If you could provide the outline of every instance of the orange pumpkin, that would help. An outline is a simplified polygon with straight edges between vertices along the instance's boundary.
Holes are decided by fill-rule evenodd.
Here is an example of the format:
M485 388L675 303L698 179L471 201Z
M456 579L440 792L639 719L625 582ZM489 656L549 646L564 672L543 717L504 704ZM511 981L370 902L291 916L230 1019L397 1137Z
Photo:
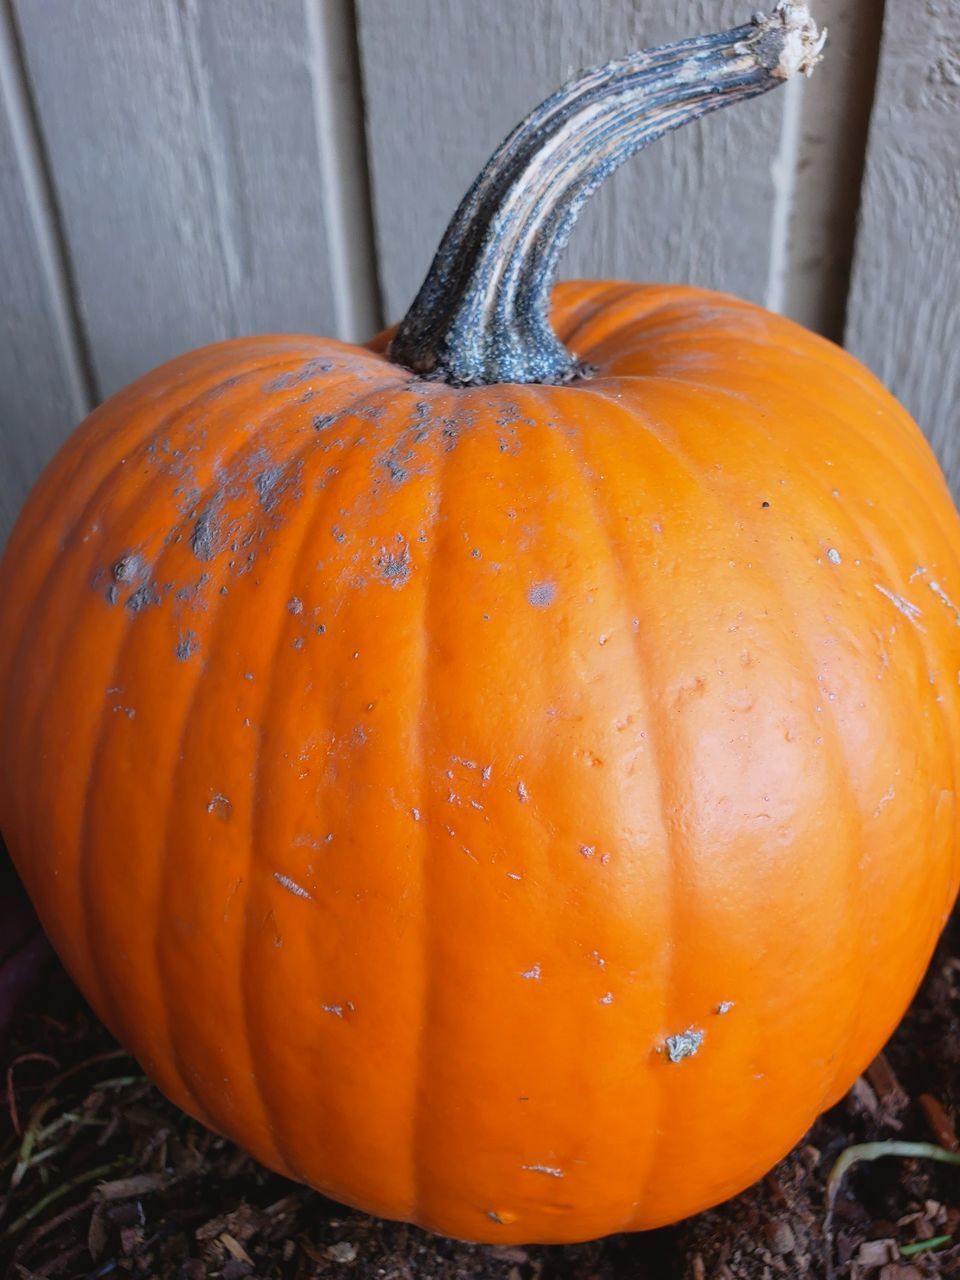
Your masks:
M0 572L0 824L51 939L93 1006L172 1100L273 1167L364 1209L473 1239L567 1241L668 1222L728 1196L766 1171L843 1092L884 1042L916 987L957 890L959 522L934 458L909 416L851 356L788 321L731 298L690 288L585 282L559 286L546 320L549 275L580 201L639 140L775 83L816 51L798 5L783 5L771 20L632 58L581 78L543 105L501 148L459 211L422 293L390 348L278 335L219 343L155 370L96 411L61 450L26 504Z

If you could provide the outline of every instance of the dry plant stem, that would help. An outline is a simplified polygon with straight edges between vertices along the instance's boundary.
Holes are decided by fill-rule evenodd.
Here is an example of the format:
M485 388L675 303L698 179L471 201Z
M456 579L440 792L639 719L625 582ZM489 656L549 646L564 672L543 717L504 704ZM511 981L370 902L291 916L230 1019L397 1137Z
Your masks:
M826 1192L826 1210L824 1232L826 1250L827 1280L832 1280L835 1273L833 1263L833 1213L836 1200L843 1178L852 1166L857 1163L891 1157L927 1159L960 1166L960 1153L952 1152L933 1144L894 1140L870 1142L851 1146L841 1153L832 1168L827 1181Z
M498 148L457 210L425 281L390 346L391 359L422 374L459 384L510 382L563 383L583 370L553 332L548 314L550 292L561 254L587 198L629 157L664 134L720 108L766 92L798 72L808 73L819 59L824 40L804 4L781 1L773 14L733 29L644 51L581 74L539 105Z
M6 1228L4 1235L15 1236L37 1218L49 1206L78 1188L98 1180L103 1179L132 1165L132 1158L124 1158L118 1161L98 1166L60 1184L34 1204Z

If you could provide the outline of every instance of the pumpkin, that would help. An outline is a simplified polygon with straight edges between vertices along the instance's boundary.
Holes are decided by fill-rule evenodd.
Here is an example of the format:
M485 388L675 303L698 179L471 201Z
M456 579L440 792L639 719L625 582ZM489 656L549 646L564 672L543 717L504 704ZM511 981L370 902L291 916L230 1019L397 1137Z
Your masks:
M89 1001L169 1098L273 1168L364 1209L477 1241L569 1241L669 1222L729 1196L765 1172L846 1089L887 1038L918 983L957 890L959 522L935 460L910 417L850 355L783 318L727 296L687 287L580 281L550 289L557 258L582 201L619 161L664 130L771 87L815 60L820 45L802 6L783 3L773 15L728 32L646 52L581 76L537 109L499 149L458 211L422 290L401 327L364 348L304 335L228 340L174 360L110 399L68 441L33 491L7 547L0 577L0 825L48 934Z

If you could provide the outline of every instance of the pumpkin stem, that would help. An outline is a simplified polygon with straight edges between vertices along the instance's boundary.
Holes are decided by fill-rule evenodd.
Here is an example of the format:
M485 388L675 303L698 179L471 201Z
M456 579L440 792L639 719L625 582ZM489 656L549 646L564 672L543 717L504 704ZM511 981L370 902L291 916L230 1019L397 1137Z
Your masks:
M388 349L391 359L425 376L459 384L567 382L585 370L559 340L549 322L549 298L559 258L585 201L624 160L667 132L732 103L764 93L799 71L808 73L819 59L826 32L820 35L804 3L781 0L772 14L728 31L642 51L580 74L534 109L497 149L458 208L416 298Z

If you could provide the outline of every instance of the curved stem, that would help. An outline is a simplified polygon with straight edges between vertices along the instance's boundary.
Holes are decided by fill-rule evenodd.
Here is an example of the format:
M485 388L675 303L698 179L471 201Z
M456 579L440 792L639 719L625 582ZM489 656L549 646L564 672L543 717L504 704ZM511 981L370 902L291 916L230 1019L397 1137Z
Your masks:
M539 105L498 148L457 210L423 284L390 347L390 358L424 375L462 384L506 382L562 382L578 375L581 366L555 335L548 320L549 296L560 257L583 205L596 188L627 158L667 132L732 103L763 93L798 72L811 70L824 44L804 4L781 0L773 14L734 29L644 51L581 74Z

